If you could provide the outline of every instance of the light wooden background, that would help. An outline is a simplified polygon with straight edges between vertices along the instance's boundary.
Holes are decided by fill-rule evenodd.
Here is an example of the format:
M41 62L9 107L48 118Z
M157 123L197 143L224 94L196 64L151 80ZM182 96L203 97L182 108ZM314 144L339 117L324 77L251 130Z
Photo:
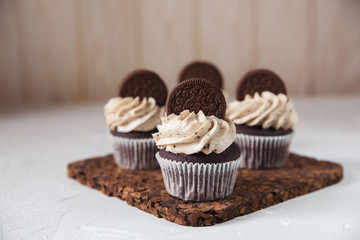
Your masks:
M170 89L176 84L178 74L183 65L194 59L202 59L212 61L221 69L225 79L225 88L233 95L238 80L247 70L258 67L264 67L272 69L281 75L286 82L290 94L299 95L360 93L360 0L303 0L299 1L279 0L229 0L225 1L211 0L71 0L0 0L0 104L29 104L94 100L103 100L115 95L118 84L123 75L136 68L146 68L154 70L160 74Z

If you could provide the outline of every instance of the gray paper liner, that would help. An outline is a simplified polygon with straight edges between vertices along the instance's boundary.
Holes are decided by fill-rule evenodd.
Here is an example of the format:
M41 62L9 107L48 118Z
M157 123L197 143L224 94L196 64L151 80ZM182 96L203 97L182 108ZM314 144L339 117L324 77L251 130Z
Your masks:
M236 160L223 163L212 164L179 162L160 157L158 152L156 156L162 172L164 184L166 189L169 194L184 200L195 201L206 201L224 198L232 193L236 180L237 170L241 161L241 157Z
M242 134L236 134L235 142L239 145L243 159L240 164L240 168L254 169L258 169L277 168L282 167L286 162L288 158L289 154L289 147L294 133L291 133L286 135L280 136L258 136Z
M156 160L155 155L158 150L153 138L135 139L125 138L109 134L113 147L113 152L115 163L120 167L124 169L132 169L130 170L139 169L150 169L159 168L158 162Z

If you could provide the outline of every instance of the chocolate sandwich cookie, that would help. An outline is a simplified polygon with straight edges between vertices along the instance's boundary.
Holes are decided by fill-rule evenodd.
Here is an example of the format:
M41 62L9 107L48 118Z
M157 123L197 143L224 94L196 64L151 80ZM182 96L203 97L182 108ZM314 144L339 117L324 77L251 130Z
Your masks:
M286 90L285 85L281 78L278 75L271 71L266 69L258 69L247 72L239 82L236 94L237 100L242 101L247 94L254 96L255 92L257 92L260 94L264 91L269 91L275 94L281 93L286 94Z
M155 73L151 71L145 70L135 70L124 77L120 84L119 91L119 97L135 97L146 98L153 97L156 101L157 105L162 106L166 105L167 93L167 89L165 84L161 78Z
M203 78L213 82L216 86L222 89L223 85L222 75L221 74L217 67L210 63L201 61L195 61L185 66L181 72L178 81L181 82L188 79L193 78Z
M225 115L226 107L226 102L224 97L220 89L212 82L208 80L200 78L193 78L184 81L178 84L171 92L168 97L167 104L167 113L169 116L172 112L178 115L185 110L193 111L197 114L201 109L205 115L209 116L213 115L221 119L223 119Z

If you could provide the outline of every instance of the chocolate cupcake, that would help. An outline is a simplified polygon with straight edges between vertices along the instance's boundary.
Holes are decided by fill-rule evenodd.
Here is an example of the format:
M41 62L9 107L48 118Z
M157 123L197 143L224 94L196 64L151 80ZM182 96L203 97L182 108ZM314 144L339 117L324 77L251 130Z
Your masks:
M157 131L156 127L160 122L160 117L164 114L167 95L167 90L166 86L159 76L153 72L145 70L138 70L132 72L123 79L120 85L119 92L119 97L111 98L104 107L105 116L109 130L109 134L113 147L114 155L114 159L117 165L125 169L141 169L158 168L159 166L156 160L155 156L157 148L151 134Z
M243 160L240 165L241 168L256 169L278 168L283 166L288 158L289 152L289 148L293 135L293 128L298 120L298 115L294 108L292 101L286 94L286 88L281 78L270 70L260 69L248 72L240 81L237 90L237 100L230 103L226 113L227 117L234 121L236 128L236 137L235 141L240 147L243 156Z
M220 88L226 100L227 98L228 100L228 94L223 88L223 78L221 73L219 69L213 64L209 62L203 61L193 61L185 66L180 73L178 81L179 83L185 80L192 78L203 78L213 82L218 88Z
M197 201L203 201L214 200L224 198L232 193L235 183L237 171L241 160L239 147L234 143L235 135L235 125L231 120L225 117L226 103L223 95L218 87L210 81L203 79L189 79L178 84L169 95L167 102L167 114L161 118L161 123L158 127L159 132L152 134L160 151L155 155L161 168L165 187L169 194L184 200Z

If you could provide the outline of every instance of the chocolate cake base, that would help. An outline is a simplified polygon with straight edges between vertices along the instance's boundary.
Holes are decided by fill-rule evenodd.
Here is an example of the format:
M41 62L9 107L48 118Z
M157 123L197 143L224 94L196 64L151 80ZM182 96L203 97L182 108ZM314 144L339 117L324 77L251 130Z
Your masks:
M281 136L289 134L293 132L293 130L291 129L285 129L287 130L280 128L281 129L276 129L272 128L264 129L260 126L248 126L244 124L235 124L237 134L242 134L260 136Z
M183 153L179 153L175 154L167 151L164 149L160 149L159 151L159 155L163 158L164 158L178 162L182 162L203 163L222 163L232 161L238 159L240 156L240 148L234 141L226 150L219 154L213 153L211 153L207 155L202 152L197 153L188 155Z
M165 191L161 170L124 170L116 167L112 155L75 162L68 165L68 176L89 187L96 189L109 196L114 196L126 201L130 205L156 216L178 224L190 226L207 226L227 221L239 216L245 215L290 199L312 192L339 182L343 176L343 167L338 164L292 154L290 154L289 159L283 168L266 170L255 170L239 169L234 192L224 199L205 202L196 202L184 201L171 196Z
M124 137L122 138L139 139L148 138L152 138L152 134L157 132L157 128L154 129L146 132L136 131L132 131L128 133L125 133L119 132L115 130L111 130L110 132L113 136Z

